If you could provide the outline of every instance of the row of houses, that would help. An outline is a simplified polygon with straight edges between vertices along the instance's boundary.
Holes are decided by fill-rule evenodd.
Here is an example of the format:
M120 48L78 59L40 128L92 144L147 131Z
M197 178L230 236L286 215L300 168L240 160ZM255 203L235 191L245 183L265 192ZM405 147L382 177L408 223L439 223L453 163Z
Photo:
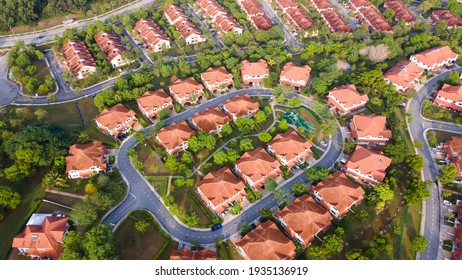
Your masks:
M457 208L457 220L456 224L454 246L453 255L453 259L456 260L462 260L462 209L462 202L458 202L456 206Z
M336 32L352 32L352 30L347 24L331 3L327 0L311 0L310 3L313 8L319 13L331 32L335 33Z
M448 26L447 28L449 29L462 27L462 20L457 16L450 11L448 10L434 10L430 16L430 18L433 22L433 24L437 24L438 21L444 21L446 22Z
M287 24L294 35L299 35L302 37L306 37L310 35L314 35L318 32L309 30L316 26L315 25L312 19L308 16L304 10L300 8L297 2L293 0L273 0L272 3L274 3L277 10L281 11L283 16L287 20Z
M236 2L239 6L242 11L246 13L247 17L253 28L257 30L268 30L273 27L273 23L264 12L262 8L256 0L236 0Z
M87 48L84 42L77 40L68 40L63 46L61 52L64 58L64 63L65 67L74 73L78 79L82 79L89 74L96 72L96 63ZM94 38L100 49L105 53L108 60L113 68L121 67L131 62L123 58L122 54L127 51L120 38L112 33L104 31L100 31Z
M366 23L371 31L385 31L387 32L392 30L392 27L379 11L372 3L367 0L349 0L349 9L354 12L357 18L364 23Z
M383 4L385 8L393 10L395 14L395 21L403 21L408 25L415 21L416 19L414 15L405 7L404 3L403 3L399 1L387 1Z
M281 226L287 234L280 231L277 225L270 221L265 222L257 226L254 231L250 232L235 243L238 252L247 260L287 260L292 259L295 255L295 245L291 239L293 239L304 246L308 246L318 234L327 230L332 224L333 218L338 219L342 219L353 205L359 205L363 199L364 191L361 186L354 183L347 178L344 173L337 171L329 176L327 179L310 188L310 195L306 194L296 199L290 204L274 214L274 218Z
M201 32L181 8L172 4L168 4L164 9L164 14L169 24L174 25L177 30L180 34L180 35L185 41L187 45L197 44L198 43L205 42L206 40L205 36Z
M199 7L204 17L210 22L218 29L221 34L224 34L230 32L235 34L239 34L239 35L243 33L244 29L233 17L229 15L223 7L215 0L196 0L195 5Z
M452 66L458 58L458 54L452 51L450 47L446 46L441 46L439 47L435 47L410 56L408 61L404 60L399 62L384 74L384 78L386 82L395 86L398 91L405 92L414 88L420 81L424 72L437 71L444 67Z

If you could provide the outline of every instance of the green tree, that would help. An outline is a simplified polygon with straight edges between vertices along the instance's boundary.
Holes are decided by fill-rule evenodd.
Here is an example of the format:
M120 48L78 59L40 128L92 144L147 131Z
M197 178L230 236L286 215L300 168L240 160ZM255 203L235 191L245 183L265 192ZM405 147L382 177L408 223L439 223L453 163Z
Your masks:
M224 124L222 127L221 133L225 138L229 137L232 133L233 132L232 128L230 124Z
M92 139L91 138L88 134L88 133L84 131L80 131L76 136L76 142L80 144L83 144L91 142Z
M270 134L266 132L261 132L258 137L259 137L260 141L262 141L264 143L268 143L272 138L271 134Z
M84 248L83 245L84 239L84 235L76 231L72 230L64 237L63 246L63 251L60 256L61 261L62 260L80 260L84 259L86 253Z
M7 187L0 186L0 212L5 209L15 209L21 202L21 198L20 194Z
M165 163L165 167L171 171L174 171L178 169L179 165L178 161L177 160L174 156L169 155Z
M238 215L241 212L242 208L240 204L239 203L235 203L237 204L234 204L229 208L231 213L234 215Z
M243 236L252 231L252 229L251 225L247 222L242 222L240 225L240 232L241 236Z
M191 152L187 151L186 151L182 154L181 161L181 162L186 164L190 164L194 163L194 157Z
M78 226L87 227L93 225L96 221L98 217L97 210L96 206L89 202L85 200L83 201L77 202L70 213L70 217L74 224Z
M62 177L59 173L52 171L51 171L46 174L45 175L42 180L42 186L46 187L47 188L64 187L68 186L65 178Z
M267 118L265 112L261 111L258 111L255 115L255 123L259 125L260 125L264 122L265 122Z
M423 236L419 235L420 236L416 236L412 241L412 247L414 251L423 252L424 252L428 244L428 240Z
M459 175L457 169L454 165L446 165L441 169L439 174L437 177L438 180L444 185L446 185L453 182Z
M220 166L221 166L228 162L228 159L227 154L224 150L220 150L213 155L213 159L214 163Z
M255 129L255 123L254 119L250 118L243 117L239 117L235 122L235 124L239 131L243 134L248 134Z
M423 142L419 140L415 140L414 143L414 147L417 149L422 149L424 146Z
M104 224L98 226L93 228L85 234L85 238L84 247L87 253L87 258L90 260L113 260L118 259L116 252L115 245L115 239L109 227Z
M308 180L313 180L318 182L327 179L329 175L329 170L320 166L316 166L311 168L306 171L306 175Z
M267 220L271 218L272 218L272 213L271 209L266 207L262 207L261 209L260 207L259 213L262 219Z
M141 143L145 141L146 139L146 137L143 131L138 131L133 134L134 139L139 143Z
M246 138L239 140L239 149L241 152L245 152L249 151L254 150L254 147L251 140L247 138Z
M149 231L151 225L149 221L147 220L139 220L134 223L134 227L137 232L141 234L145 233Z
M291 188L292 190L292 191L296 197L299 197L307 193L308 191L308 189L305 184L297 182L298 183L294 183Z
M164 120L168 118L170 116L171 110L172 109L166 108L164 109L163 109L159 112L157 116L160 120Z
M422 157L418 155L414 154L411 154L406 157L405 161L409 168L410 168L415 172L420 172L420 171L424 166L424 161Z
M361 210L355 214L355 217L362 221L363 222L367 220L369 216L368 212L364 210Z
M237 161L240 157L239 153L237 151L233 149L229 149L227 152L227 158L228 162L233 163Z
M279 121L278 126L278 128L280 132L284 132L288 130L289 129L289 125L287 121L288 120L282 119L284 120Z

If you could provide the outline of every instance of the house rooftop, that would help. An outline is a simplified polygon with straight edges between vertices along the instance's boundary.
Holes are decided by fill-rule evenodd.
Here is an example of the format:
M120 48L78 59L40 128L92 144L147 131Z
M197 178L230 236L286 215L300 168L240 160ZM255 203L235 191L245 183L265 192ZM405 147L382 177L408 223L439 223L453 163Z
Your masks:
M312 144L308 141L300 136L294 130L290 130L284 133L276 135L268 144L274 151L277 155L282 156L289 162L295 159L299 156L306 158L313 154L310 148L311 148ZM298 162L293 162L288 167L293 167Z
M451 59L458 57L457 53L453 52L449 46L442 46L438 47L434 47L413 55L410 57L413 57L425 65L431 67L438 64L448 60Z
M147 91L140 97L136 99L137 102L139 106L143 108L146 112L149 112L156 108L162 107L164 104L173 102L172 98L162 89L158 89L154 91Z
M209 133L212 131L217 129L218 127L228 123L232 120L217 107L212 107L214 108L209 108L200 113L198 113L191 118L191 119L200 130L203 130Z
M128 122L132 125L138 120L135 116L135 112L127 108L120 103L118 103L112 107L104 109L96 118L96 120L98 123L111 130L115 130L121 124L120 130L112 135L117 136L123 129L124 125L128 118L132 119Z
M382 137L390 139L392 136L392 131L386 128L386 116L378 116L373 114L371 115L354 115L352 120L350 123L350 127L354 135L358 137L368 137L368 136L376 138L378 137Z
M216 260L217 258L217 254L215 251L207 250L194 251L187 249L181 249L177 250L173 250L170 256L170 260Z
M335 97L341 105L342 104L344 107L349 108L354 106L368 101L369 100L367 95L365 94L360 94L357 90L354 84L347 84L349 85L344 85L335 88L330 91L331 95Z
M412 83L416 81L416 80L420 80L422 73L426 70L423 68L418 66L418 65L411 61L406 60L402 60L392 67L384 74L384 78L392 83L402 87L406 89L412 89L413 87Z
M107 154L107 147L103 146L101 141L96 141L90 142L91 143L81 144L75 144L70 147L68 155L66 157L66 173L68 173L72 170L87 170L93 166L97 166L103 169L106 169L106 162L103 157L103 155Z
M262 59L261 59L256 62L250 62L247 60L243 60L241 63L241 69L242 77L246 76L247 75L251 77L254 76L258 76L269 75L269 70L268 65L266 61Z
M359 172L367 176L368 175L379 181L383 181L386 174L386 170L391 163L391 159L387 157L381 152L376 152L364 147L358 145L346 164L346 167L355 170L359 170Z
M188 141L191 137L195 135L195 131L189 127L185 120L180 122L174 123L170 125L159 130L159 131L156 135L161 142L170 150L175 148Z
M223 103L223 107L230 113L236 115L237 117L241 117L245 115L250 111L257 110L260 106L258 102L254 100L247 94L242 94L230 99Z

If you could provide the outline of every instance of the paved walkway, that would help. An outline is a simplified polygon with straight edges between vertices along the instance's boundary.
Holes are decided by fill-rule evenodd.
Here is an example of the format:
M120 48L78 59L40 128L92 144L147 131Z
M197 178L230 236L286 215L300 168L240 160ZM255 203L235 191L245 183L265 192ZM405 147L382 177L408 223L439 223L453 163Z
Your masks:
M84 196L76 194L60 191L48 188L47 187L46 192L50 193L57 194L64 196L75 198L81 199L85 199L87 197L85 196Z

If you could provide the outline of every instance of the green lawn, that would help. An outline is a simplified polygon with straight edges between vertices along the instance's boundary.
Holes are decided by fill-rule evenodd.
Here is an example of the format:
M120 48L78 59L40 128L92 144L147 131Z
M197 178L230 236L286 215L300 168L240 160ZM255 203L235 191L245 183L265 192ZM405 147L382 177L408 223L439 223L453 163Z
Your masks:
M36 212L39 213L45 213L62 214L69 215L69 214L71 210L57 205L46 202L42 202Z
M316 159L318 159L323 155L323 151L314 146L313 146L310 148L313 153L313 157Z
M71 207L81 200L82 199L70 197L58 194L50 193L46 192L43 198L44 199L58 203L66 206Z
M168 243L167 247L157 256L156 260L170 260L170 258L171 252L178 249L179 243L173 240L169 240Z
M222 260L243 260L242 256L238 253L235 247L230 240L221 243L217 246L217 250L218 258Z
M170 193L174 196L175 203L177 204L188 213L195 213L199 219L198 226L208 227L211 223L211 219L214 215L208 208L203 205L199 196L195 193L193 188L181 187L175 187L174 191Z
M148 143L141 143L136 146L135 149L138 155L138 159L144 163L143 171L146 176L163 176L174 175L175 172L168 170L164 165L159 154L158 156L152 147L151 148L151 143L147 144Z
M117 229L115 233L116 243L116 247L118 254L122 260L148 260L152 259L165 243L170 241L170 239L166 233L162 231L160 227L150 214L142 210L138 210L131 213L122 223ZM137 220L146 220L150 222L151 226L148 232L144 233L139 233L135 230L134 225Z
M446 142L447 141L452 139L452 137L462 137L462 135L461 134L453 133L445 131L435 130L429 130L427 133L427 139L432 136L436 137L438 143Z
M408 131L407 126L405 120L406 116L405 115L405 109L397 108L395 110L396 117L399 119L403 120L403 121L399 127L399 129L401 136L405 143L408 150L412 152L414 151L414 147Z
M102 132L97 128L96 123L92 121L93 122L87 123L87 124L83 129L92 139L98 140L102 141L104 145L108 146L110 148L118 148L119 145L117 141L112 137ZM80 131L82 128L79 128Z
M452 111L443 107L437 106L433 105L427 106L429 107L423 106L422 109L422 114L425 118L447 122L455 122L460 123L461 119L460 115L461 117L460 112Z
M160 196L164 196L166 194L168 186L168 178L166 177L157 178L153 177L149 177L151 178L147 178L147 179L158 193Z

